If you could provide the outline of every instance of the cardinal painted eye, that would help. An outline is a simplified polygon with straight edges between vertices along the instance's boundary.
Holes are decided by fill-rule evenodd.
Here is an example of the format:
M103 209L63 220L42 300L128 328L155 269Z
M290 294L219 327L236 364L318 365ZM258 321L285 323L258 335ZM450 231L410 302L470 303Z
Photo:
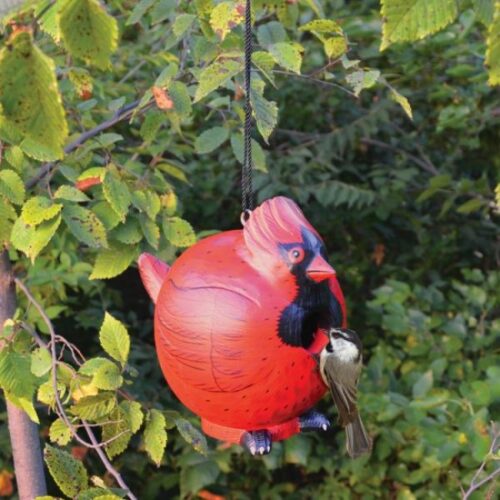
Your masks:
M297 247L289 251L289 258L291 262L295 264L301 262L304 258L304 254L305 256L304 250L301 248Z

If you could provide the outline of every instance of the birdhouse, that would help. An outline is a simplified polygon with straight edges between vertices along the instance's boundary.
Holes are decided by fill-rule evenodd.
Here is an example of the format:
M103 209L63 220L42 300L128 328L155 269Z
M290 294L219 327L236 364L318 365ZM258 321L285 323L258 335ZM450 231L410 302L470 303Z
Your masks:
M161 367L169 386L184 405L201 417L202 429L208 435L227 442L244 444L253 452L269 452L272 441L285 439L302 430L327 427L326 419L311 410L326 391L315 357L328 341L324 329L334 326L345 326L346 316L344 299L333 268L329 265L323 240L293 201L283 197L277 197L264 202L252 212L242 229L223 232L201 240L184 252L171 267L148 254L140 255L139 266L142 281L156 306L154 324L156 349Z

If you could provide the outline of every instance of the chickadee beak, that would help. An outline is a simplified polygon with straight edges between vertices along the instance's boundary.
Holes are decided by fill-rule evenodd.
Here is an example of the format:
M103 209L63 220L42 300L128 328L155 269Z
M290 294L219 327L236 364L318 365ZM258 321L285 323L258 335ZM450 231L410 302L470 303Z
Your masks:
M333 277L337 274L335 271L321 255L314 256L314 258L311 263L310 263L306 272L307 276L314 281L319 283L320 282Z

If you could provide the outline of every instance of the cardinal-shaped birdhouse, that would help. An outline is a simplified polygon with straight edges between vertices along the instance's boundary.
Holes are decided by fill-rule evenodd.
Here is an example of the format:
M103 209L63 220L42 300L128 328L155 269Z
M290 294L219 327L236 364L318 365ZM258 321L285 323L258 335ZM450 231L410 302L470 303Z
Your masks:
M326 390L318 369L316 356L327 343L326 328L345 326L346 316L344 299L333 268L329 265L323 241L294 202L284 197L277 197L264 202L252 212L241 230L226 231L199 241L183 253L171 267L148 254L141 255L139 265L142 281L156 306L154 323L156 348L161 368L170 387L184 405L200 416L204 433L221 440L244 445L254 454L270 452L272 441L285 439L300 431L328 429L328 420L312 409Z

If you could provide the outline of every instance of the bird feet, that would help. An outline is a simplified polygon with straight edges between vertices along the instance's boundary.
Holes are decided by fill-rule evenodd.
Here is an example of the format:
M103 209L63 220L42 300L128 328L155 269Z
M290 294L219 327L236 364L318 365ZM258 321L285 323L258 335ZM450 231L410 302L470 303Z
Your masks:
M256 431L248 431L243 434L239 443L248 450L254 456L258 454L262 455L270 453L272 445L272 440L270 432L266 430L260 430Z
M312 410L304 414L299 417L299 427L301 432L313 431L318 430L327 431L331 425L328 419L322 414L314 410Z

